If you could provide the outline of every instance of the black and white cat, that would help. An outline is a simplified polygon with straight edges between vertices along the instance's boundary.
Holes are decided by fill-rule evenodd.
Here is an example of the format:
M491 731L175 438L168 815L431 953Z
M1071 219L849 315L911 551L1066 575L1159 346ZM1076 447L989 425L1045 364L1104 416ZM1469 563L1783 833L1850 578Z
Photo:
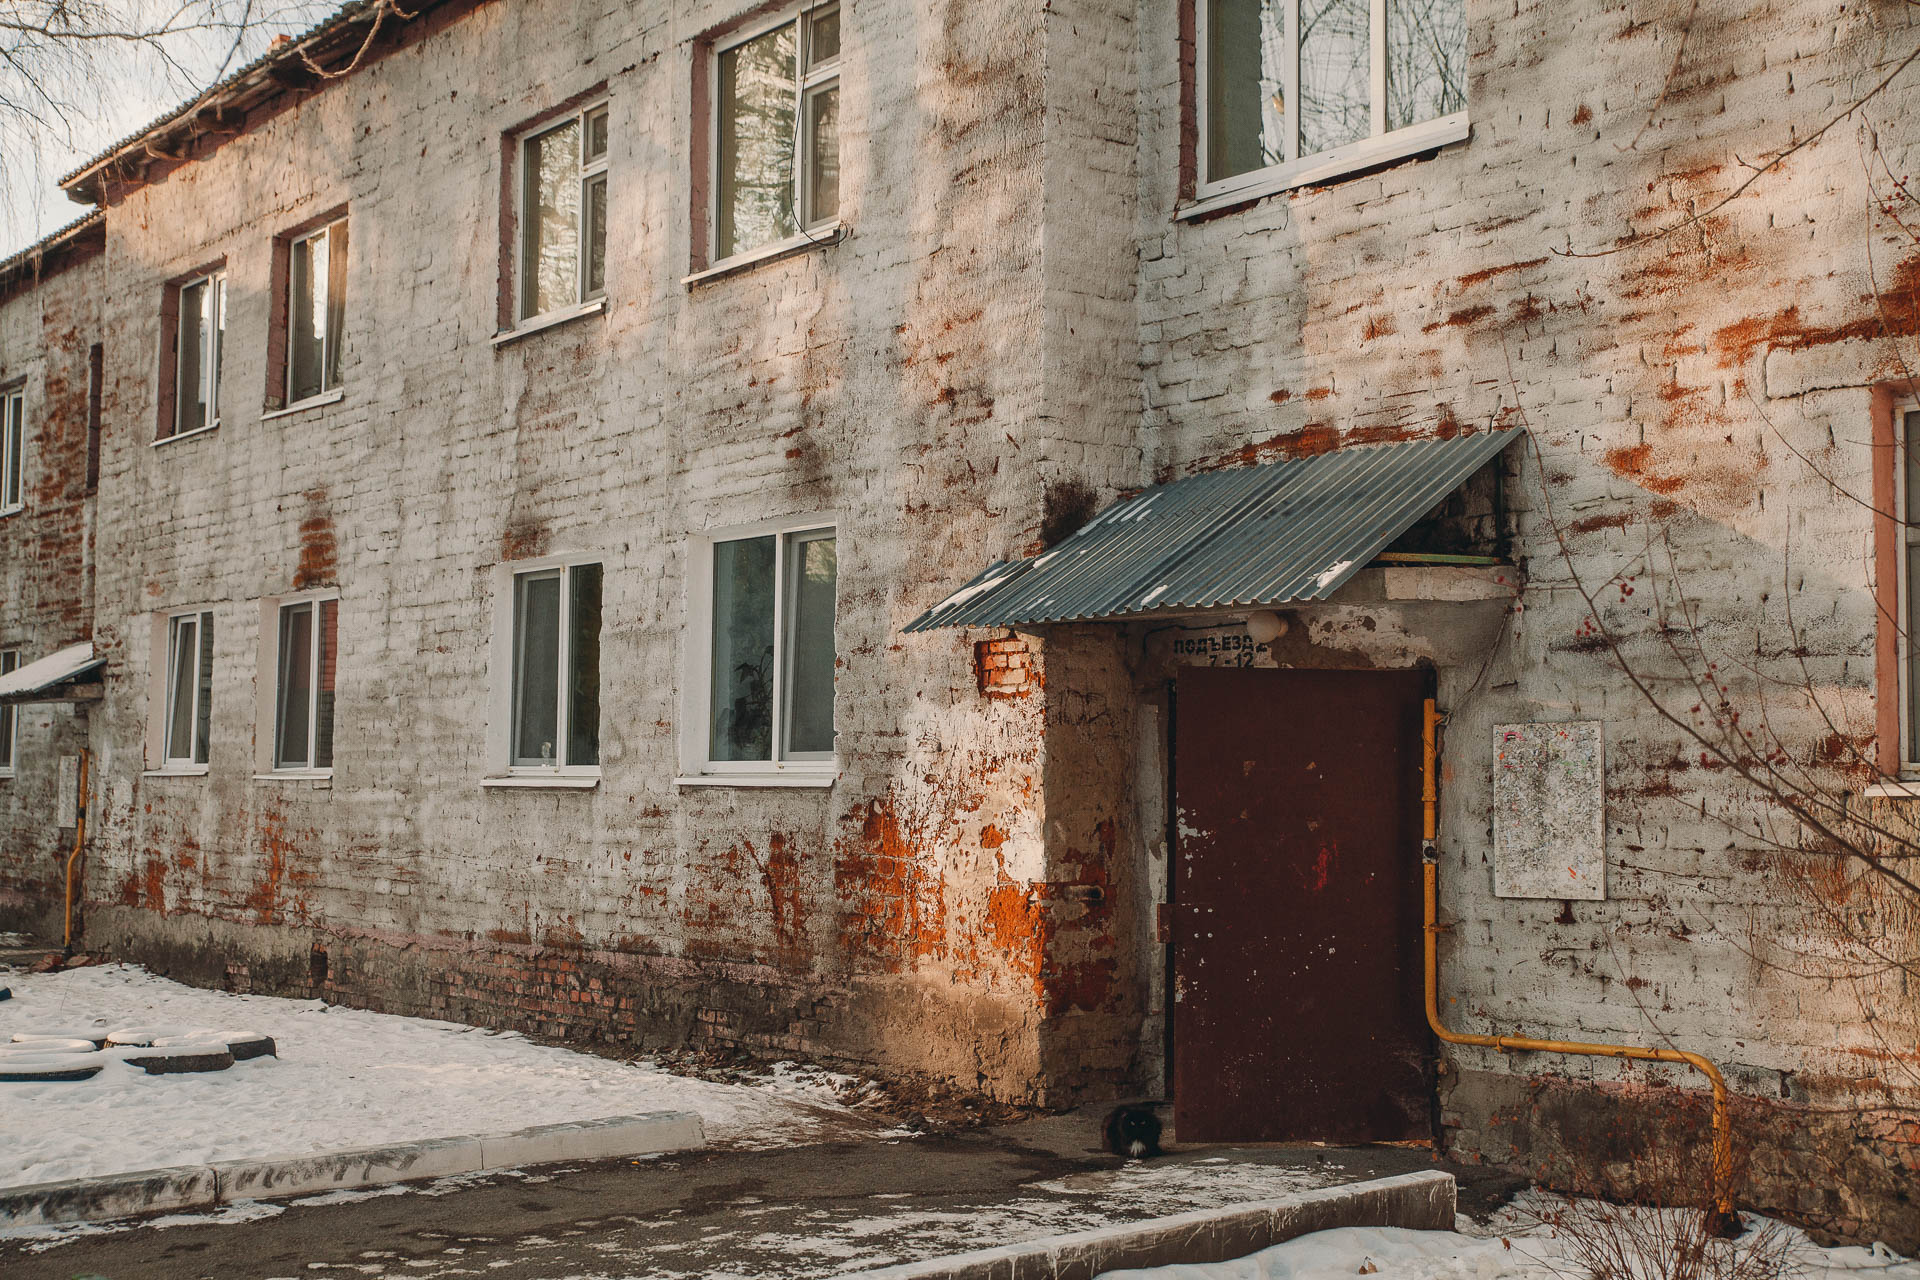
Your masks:
M1132 1159L1144 1159L1161 1155L1160 1139L1163 1127L1151 1108L1143 1105L1131 1104L1117 1107L1107 1117L1104 1128L1106 1146L1113 1154Z

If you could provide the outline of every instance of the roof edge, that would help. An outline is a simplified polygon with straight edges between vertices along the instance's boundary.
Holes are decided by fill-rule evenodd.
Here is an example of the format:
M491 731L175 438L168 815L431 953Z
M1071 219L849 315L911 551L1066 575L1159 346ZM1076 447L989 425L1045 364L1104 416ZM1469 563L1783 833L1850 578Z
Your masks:
M68 259L81 248L104 249L104 210L94 209L46 236L0 261L0 301L10 295L14 286L28 275L37 271L44 276L44 268L50 258ZM97 244L85 244L90 240L98 240Z
M147 170L158 163L176 167L203 157L196 144L209 137L218 143L251 131L259 122L245 119L246 112L277 97L318 91L374 63L412 41L388 37L367 45L365 56L332 76L315 75L313 67L339 63L342 53L355 52L374 35L372 28L392 20L392 32L437 30L439 25L420 22L432 11L468 11L485 0L417 0L409 11L388 0L350 0L331 16L302 33L275 43L265 54L93 157L57 181L75 202L106 205L108 179L145 183Z

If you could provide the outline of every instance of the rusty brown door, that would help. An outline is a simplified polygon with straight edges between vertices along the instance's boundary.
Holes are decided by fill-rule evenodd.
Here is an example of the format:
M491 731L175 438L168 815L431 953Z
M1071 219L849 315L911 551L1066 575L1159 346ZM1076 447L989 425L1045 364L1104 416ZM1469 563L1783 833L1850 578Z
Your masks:
M1176 1137L1181 1141L1383 1141L1432 1137L1430 1047L1420 992L1420 725L1427 673L1191 668L1176 683L1173 1045Z

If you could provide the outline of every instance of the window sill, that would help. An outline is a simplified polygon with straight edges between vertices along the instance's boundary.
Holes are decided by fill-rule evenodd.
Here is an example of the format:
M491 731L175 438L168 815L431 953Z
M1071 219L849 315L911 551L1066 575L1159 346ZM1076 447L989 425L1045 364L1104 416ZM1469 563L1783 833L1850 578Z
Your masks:
M287 416L339 402L344 396L344 388L337 388L330 391L298 401L283 408L264 412L260 416L260 420L264 421Z
M1862 790L1861 795L1869 799L1894 798L1920 798L1920 780L1904 781L1889 780L1869 785Z
M496 333L490 340L492 346L498 348L535 334L587 316L605 312L607 299L603 296L575 306L530 318L521 322L513 328Z
M140 776L148 778L171 777L199 777L208 775L209 767L205 765L187 767L174 767L146 770Z
M1228 183L1203 184L1197 200L1175 210L1175 221L1186 221L1258 201L1268 196L1304 186L1325 183L1367 169L1469 138L1470 128L1467 112L1460 112L1258 172L1235 186Z
M25 508L23 503L4 507L0 507L0 517L4 517L23 512Z
M185 439L206 435L218 429L220 424L218 420L211 424L185 432L179 432L166 436L158 438L150 442L151 447L157 447Z
M792 770L775 773L716 773L681 776L673 779L673 785L677 787L800 788L826 789L834 785L838 777L838 770L809 769L804 771Z
M822 226L813 231L759 247L722 260L682 278L682 285L689 288L745 271L762 264L840 243L850 234L847 224L836 221Z
M600 775L596 774L514 774L484 777L479 781L482 788L536 788L585 790L598 788L601 780Z
M254 781L298 782L331 783L333 776L332 769L319 770L279 770L251 775Z

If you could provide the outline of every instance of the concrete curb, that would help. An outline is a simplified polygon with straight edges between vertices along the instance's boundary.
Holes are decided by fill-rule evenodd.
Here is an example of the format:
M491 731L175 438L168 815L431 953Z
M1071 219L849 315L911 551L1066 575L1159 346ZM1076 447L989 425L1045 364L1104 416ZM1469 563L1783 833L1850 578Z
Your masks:
M1306 1192L1278 1199L1187 1213L924 1261L842 1275L860 1280L1088 1280L1110 1270L1228 1261L1312 1232L1346 1226L1388 1226L1451 1231L1455 1226L1456 1184L1451 1173L1424 1171Z
M166 1211L209 1208L235 1200L281 1198L542 1163L656 1153L705 1146L701 1117L690 1112L656 1112L532 1127L506 1134L436 1139L278 1159L221 1162L0 1189L0 1228L109 1219Z

